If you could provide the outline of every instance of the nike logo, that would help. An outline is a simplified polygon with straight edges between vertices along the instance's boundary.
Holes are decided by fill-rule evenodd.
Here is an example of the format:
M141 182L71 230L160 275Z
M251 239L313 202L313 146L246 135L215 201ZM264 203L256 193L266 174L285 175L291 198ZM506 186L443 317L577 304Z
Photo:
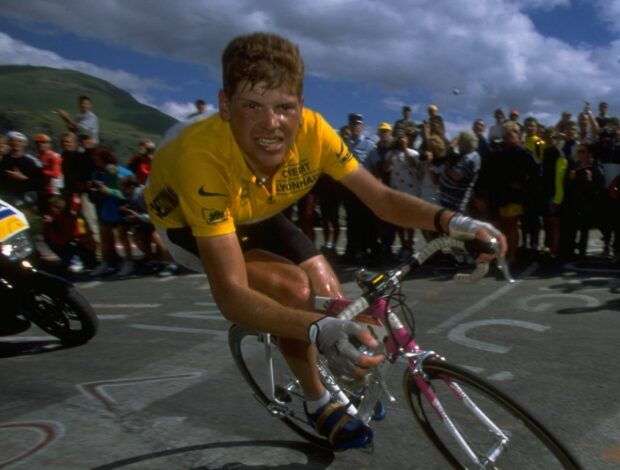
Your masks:
M202 186L201 186L198 191L198 194L202 196L214 196L227 197L227 194L209 192L205 191L204 187Z

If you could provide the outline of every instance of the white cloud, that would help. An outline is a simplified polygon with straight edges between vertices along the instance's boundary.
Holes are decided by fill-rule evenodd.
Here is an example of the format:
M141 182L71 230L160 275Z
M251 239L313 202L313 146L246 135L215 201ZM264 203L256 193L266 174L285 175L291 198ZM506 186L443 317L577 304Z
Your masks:
M49 28L115 44L151 55L202 64L217 72L222 47L234 36L259 29L274 31L289 37L301 46L308 74L336 81L341 80L365 84L384 90L386 110L394 109L395 103L411 101L411 95L424 96L444 109L453 109L465 116L487 115L496 107L519 108L523 115L561 112L564 108L577 109L586 101L608 100L616 109L620 108L617 77L620 72L620 43L605 48L579 47L541 35L527 16L528 11L570 7L570 0L478 0L474 2L456 2L452 0L393 0L386 2L371 0L315 0L304 5L286 0L228 0L224 2L185 0L181 5L161 0L142 0L138 2L85 2L77 0L5 0L0 15L22 22L44 19ZM594 0L593 7L599 9L612 30L620 31L620 0ZM142 81L136 77L123 77L120 72L106 70L109 76L117 75L113 83L137 81L133 88L156 86L150 80ZM457 96L451 92L455 87L462 91Z

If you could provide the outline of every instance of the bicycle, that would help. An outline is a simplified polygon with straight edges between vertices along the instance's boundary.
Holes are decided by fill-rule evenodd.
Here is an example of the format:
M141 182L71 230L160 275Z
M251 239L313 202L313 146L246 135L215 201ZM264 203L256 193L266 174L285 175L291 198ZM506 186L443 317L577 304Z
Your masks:
M386 360L362 379L357 380L333 375L326 360L319 354L318 369L322 382L338 402L348 406L348 412L366 423L370 423L376 403L383 395L390 403L397 399L389 392L384 376L400 357L408 363L403 379L405 398L418 423L433 445L454 468L499 469L555 468L580 469L580 465L562 443L538 420L520 404L488 382L462 367L451 363L434 351L425 350L416 343L414 317L401 290L401 282L408 273L420 266L435 253L442 250L471 248L470 242L464 243L445 236L429 242L406 262L391 270L379 273L371 273L361 269L353 275L363 294L355 300L316 297L315 309L360 322L380 341ZM269 334L255 332L233 324L229 331L229 345L234 361L261 404L275 417L280 419L301 437L316 445L329 449L330 445L325 438L314 431L304 412L302 390L278 350L276 338ZM489 267L487 263L479 263L471 274L458 274L454 277L461 282L475 282L487 274ZM500 257L497 242L493 241L488 247L496 256L498 266L508 281L513 282L504 259Z

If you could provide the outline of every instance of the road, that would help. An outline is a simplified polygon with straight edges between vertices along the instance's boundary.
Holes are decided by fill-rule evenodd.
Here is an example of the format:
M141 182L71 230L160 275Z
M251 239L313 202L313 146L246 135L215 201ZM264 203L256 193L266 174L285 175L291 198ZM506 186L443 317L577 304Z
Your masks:
M373 453L356 451L334 454L311 447L264 411L253 398L229 356L226 338L229 323L219 314L205 276L194 274L167 278L143 277L121 280L84 280L75 284L98 311L101 331L89 344L67 349L35 327L17 336L0 338L0 469L162 469L303 468L321 469L384 468L445 469L446 465L425 440L401 397L401 370L393 370L389 382L397 402L389 405L387 419L375 425L376 445ZM453 267L430 266L405 282L404 290L416 314L419 343L471 369L520 399L572 449L586 469L620 469L620 371L616 354L620 327L620 268L596 259L582 266L572 264L556 269L533 263L525 266L512 286L490 275L472 287L451 281ZM343 267L339 272L349 294L357 290L350 281L352 269Z

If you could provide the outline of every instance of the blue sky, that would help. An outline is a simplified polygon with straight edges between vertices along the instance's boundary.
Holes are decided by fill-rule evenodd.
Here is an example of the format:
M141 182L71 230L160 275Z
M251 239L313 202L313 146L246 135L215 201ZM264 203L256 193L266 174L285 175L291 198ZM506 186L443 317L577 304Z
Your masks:
M235 35L264 29L287 36L299 45L306 62L305 105L323 113L335 128L345 123L348 112L362 112L370 131L381 121L392 122L399 117L402 104L412 105L416 121L424 117L427 104L436 103L447 121L450 133L469 127L474 118L483 117L490 125L494 108L519 109L522 116L534 115L546 124L555 124L563 110L579 113L585 102L609 101L612 114L620 108L620 0L336 0L315 0L303 3L290 0L185 0L178 2L148 0L119 2L108 0L3 0L0 12L0 64L27 64L76 69L105 79L133 94L137 99L179 118L192 111L195 98L204 98L215 112L220 81L219 59L222 48Z

